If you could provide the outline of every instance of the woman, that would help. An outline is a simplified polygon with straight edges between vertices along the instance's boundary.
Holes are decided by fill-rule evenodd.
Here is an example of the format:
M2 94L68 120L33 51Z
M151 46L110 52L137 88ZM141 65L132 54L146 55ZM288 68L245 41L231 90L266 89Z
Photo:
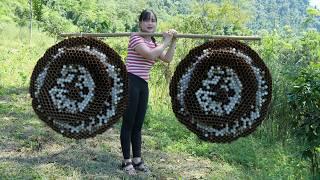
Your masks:
M133 34L130 38L128 46L128 55L126 59L126 65L128 73L129 85L129 99L127 108L124 113L120 137L123 156L122 169L130 175L135 175L137 170L138 171L148 172L149 170L141 158L141 131L144 119L146 113L149 93L148 86L149 74L150 70L158 58L165 62L169 63L172 59L175 51L176 41L174 37L177 33L175 30L171 29L164 33L163 34L163 43L157 44L154 38L150 35L140 36L137 34ZM143 10L139 17L139 24L140 32L153 33L156 31L157 23L157 18L155 14L152 10ZM133 158L131 161L130 157L130 143L132 144Z

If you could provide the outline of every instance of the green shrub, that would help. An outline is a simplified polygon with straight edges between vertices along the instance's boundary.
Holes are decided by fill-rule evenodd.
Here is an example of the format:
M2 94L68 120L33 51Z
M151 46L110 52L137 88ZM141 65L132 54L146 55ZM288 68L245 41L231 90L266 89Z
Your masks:
M293 87L288 95L289 102L291 106L295 113L292 114L293 118L293 125L296 135L307 143L305 149L302 153L303 157L308 158L311 162L311 170L314 176L320 176L319 156L320 150L320 63L311 63L308 67L301 69L296 78L293 79Z

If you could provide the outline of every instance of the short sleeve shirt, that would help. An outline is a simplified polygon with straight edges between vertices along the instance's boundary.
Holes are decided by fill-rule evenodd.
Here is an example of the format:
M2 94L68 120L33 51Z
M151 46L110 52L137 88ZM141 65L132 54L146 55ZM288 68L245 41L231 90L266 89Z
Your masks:
M126 65L127 71L133 74L138 76L148 82L150 74L150 71L155 62L155 60L147 59L142 56L137 52L136 53L135 49L138 45L143 43L151 49L156 47L156 45L154 42L145 40L143 37L136 35L132 35L130 38L128 46L128 54L126 60Z

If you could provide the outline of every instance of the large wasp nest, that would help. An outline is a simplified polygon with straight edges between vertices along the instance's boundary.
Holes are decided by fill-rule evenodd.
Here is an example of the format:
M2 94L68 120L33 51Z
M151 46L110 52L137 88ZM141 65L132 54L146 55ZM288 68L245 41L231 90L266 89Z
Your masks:
M190 130L196 134L202 139L207 141L223 143L232 141L245 136L253 132L262 121L266 115L271 100L272 92L272 82L270 72L258 54L246 45L240 42L233 40L222 39L208 42L191 50L187 56L183 59L177 67L170 85L170 93L173 110L178 120L186 126Z
M31 77L30 88L30 92L32 99L32 106L38 117L56 131L67 137L78 139L92 137L107 130L111 126L118 121L126 108L127 100L128 83L126 69L119 55L102 41L86 37L78 37L64 40L49 48L37 63Z

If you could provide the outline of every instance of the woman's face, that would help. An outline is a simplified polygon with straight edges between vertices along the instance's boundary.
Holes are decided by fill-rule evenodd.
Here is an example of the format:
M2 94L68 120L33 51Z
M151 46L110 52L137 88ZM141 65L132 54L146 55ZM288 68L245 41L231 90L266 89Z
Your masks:
M141 21L140 24L140 30L143 32L154 33L156 30L157 22L155 17L153 13L151 13L149 18L144 21Z

